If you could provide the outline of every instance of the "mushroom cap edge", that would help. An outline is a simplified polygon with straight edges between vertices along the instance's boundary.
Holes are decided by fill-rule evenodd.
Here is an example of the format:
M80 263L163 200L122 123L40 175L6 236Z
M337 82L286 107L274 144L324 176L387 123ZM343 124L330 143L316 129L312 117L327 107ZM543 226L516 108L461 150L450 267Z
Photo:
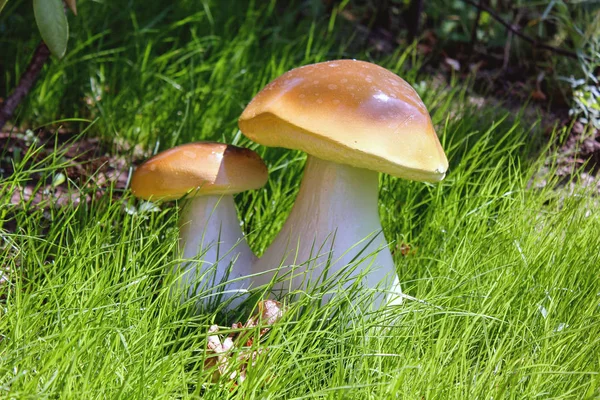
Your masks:
M133 174L131 181L131 189L135 196L144 199L174 200L185 196L192 197L208 195L227 195L260 188L265 184L268 178L268 170L260 156L252 150L222 143L212 142L195 142L177 146L159 153L149 159L139 166Z

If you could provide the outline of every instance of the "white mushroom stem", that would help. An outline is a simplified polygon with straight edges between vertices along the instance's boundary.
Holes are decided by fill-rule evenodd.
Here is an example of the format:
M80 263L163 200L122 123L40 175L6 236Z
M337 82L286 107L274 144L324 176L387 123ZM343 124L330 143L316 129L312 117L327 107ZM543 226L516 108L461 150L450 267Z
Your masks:
M345 267L349 264L356 266L349 276L354 277L363 272L361 284L367 288L377 290L374 306L378 308L385 299L400 301L400 287L392 257L382 231L378 213L378 173L319 159L309 155L299 193L292 210L282 229L265 253L253 266L254 280L256 285L269 284L277 273L279 277L288 275L273 286L274 293L281 294L300 289L306 289L323 282L323 278L330 279L341 272L339 279L342 285L332 290L341 290L350 286L355 279L348 281Z
M205 195L187 200L183 207L180 219L180 245L181 255L185 260L194 259L180 264L179 268L184 268L185 272L177 271L181 277L178 282L184 290L184 298L188 298L196 294L204 293L213 295L200 300L204 304L216 304L235 295L238 301L233 300L229 307L234 309L244 297L241 293L245 293L250 282L242 277L250 275L252 263L257 259L248 246L240 225L232 195ZM232 282L222 285L226 280Z

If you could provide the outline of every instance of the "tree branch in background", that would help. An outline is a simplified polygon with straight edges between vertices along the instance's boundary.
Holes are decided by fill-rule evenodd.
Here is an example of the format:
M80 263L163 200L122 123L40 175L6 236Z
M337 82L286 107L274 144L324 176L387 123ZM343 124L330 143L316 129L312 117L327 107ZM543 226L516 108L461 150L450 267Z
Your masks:
M407 12L407 17L406 21L408 30L408 37L409 41L411 41L418 37L420 30L420 21L423 8L423 0L412 0L410 4L409 8Z
M17 107L20 103L27 95L37 80L40 73L44 65L50 56L50 52L43 40L37 47L27 68L21 77L17 86L11 94L2 105L0 112L0 130L4 126L7 121L11 119Z
M507 34L507 38L504 49L503 62L502 69L505 70L509 67L508 66L510 58L510 51L513 37L514 33L512 31L508 30ZM521 10L519 10L516 14L513 26L518 26L519 23L522 16Z
M477 8L477 12L475 20L472 27L470 44L469 53L472 54L477 40L477 30L479 25L481 14L483 3L484 0L479 0L479 5Z
M577 53L570 50L559 48L543 43L521 32L519 28L514 26L507 22L493 10L483 4L479 4L472 0L463 0L465 2L486 12L502 25L506 27L510 32L533 45L535 47L543 49L569 57L578 59L581 57L589 61L589 57L582 55L578 55Z

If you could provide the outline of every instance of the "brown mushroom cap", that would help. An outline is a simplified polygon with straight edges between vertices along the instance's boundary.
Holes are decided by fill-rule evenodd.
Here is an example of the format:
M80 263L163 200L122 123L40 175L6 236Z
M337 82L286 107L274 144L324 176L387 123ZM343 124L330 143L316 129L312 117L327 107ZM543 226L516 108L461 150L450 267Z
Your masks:
M221 143L209 142L199 142L181 145L157 154L138 167L132 177L131 188L135 196L145 199L153 199L172 200L180 198L187 194L192 197L206 195L218 195L233 194L262 187L266 183L268 176L267 168L258 154L251 150Z
M408 83L393 73L375 64L353 60L337 60L304 66L289 71L273 81L254 97L239 119L239 128L248 138L263 145L301 150L322 159L386 173L396 176L421 181L438 181L444 178L448 163L433 126L428 111L416 92Z

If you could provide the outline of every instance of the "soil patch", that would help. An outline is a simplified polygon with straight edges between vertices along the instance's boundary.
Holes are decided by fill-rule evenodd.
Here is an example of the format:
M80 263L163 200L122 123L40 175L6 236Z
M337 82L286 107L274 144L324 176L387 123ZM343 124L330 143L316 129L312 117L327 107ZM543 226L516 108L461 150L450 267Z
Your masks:
M87 137L64 128L53 130L40 130L36 132L29 130L12 129L0 132L0 179L6 180L1 191L10 191L10 204L19 207L62 207L66 205L76 205L82 202L88 202L109 192L114 196L119 196L126 188L129 178L131 165L138 160L146 158L146 154L138 148L133 148L122 143L110 144L100 139Z

